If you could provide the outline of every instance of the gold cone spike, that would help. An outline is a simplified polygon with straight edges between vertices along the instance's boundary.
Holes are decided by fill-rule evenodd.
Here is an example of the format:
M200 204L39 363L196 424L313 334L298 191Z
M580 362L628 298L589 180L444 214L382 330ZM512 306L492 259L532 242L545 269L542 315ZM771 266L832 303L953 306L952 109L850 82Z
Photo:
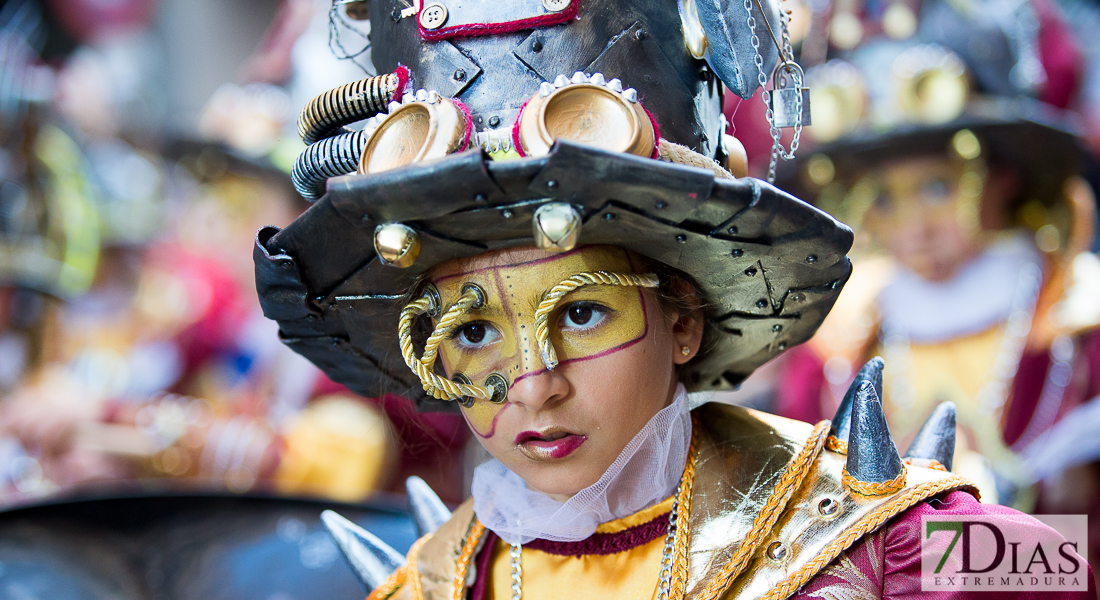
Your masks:
M375 233L374 244L376 252L383 264L400 268L406 268L414 264L420 253L421 245L419 236L414 230L407 226L399 223L393 223L377 226Z
M571 205L565 203L555 202L542 205L535 213L533 220L533 232L536 245L542 250L554 252L563 252L571 250L577 245L581 227L581 217Z

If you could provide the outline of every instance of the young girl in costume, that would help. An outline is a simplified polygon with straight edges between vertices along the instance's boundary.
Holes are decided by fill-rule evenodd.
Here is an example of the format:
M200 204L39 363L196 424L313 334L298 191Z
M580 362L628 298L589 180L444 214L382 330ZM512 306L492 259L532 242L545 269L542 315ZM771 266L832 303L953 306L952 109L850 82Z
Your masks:
M451 513L415 480L409 494L423 536L404 557L332 513L327 523L375 598L674 598L899 597L920 595L921 515L1015 513L978 505L974 486L949 472L954 429L949 407L938 413L902 460L890 437L880 404L881 361L868 363L837 419L812 425L688 396L689 392L730 388L767 360L812 336L849 275L850 229L760 180L736 179L723 167L736 144L722 138L719 79L745 97L756 89L741 74L766 69L775 50L758 43L757 28L784 22L771 2L746 14L741 3L721 4L722 12L641 1L556 0L498 5L433 1L413 8L381 0L369 2L375 65L394 72L331 91L303 110L300 131L311 144L295 166L302 194L325 197L286 229L263 228L256 237L257 282L265 314L279 321L284 341L361 394L401 390L425 409L458 409L493 459L475 469L471 498ZM1031 537L1062 538L1033 520L1023 522ZM1092 585L1087 565L1073 554L1083 593ZM345 131L342 125L370 116L362 131Z

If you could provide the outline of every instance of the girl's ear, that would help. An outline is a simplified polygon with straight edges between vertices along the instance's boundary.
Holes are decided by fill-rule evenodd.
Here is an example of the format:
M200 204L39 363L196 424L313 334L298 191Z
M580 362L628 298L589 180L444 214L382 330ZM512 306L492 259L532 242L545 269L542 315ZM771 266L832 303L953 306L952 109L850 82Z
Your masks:
M675 364L679 365L687 363L698 354L701 344L704 328L704 312L701 308L685 313L669 315L674 318L671 325L671 330L676 347L673 358Z

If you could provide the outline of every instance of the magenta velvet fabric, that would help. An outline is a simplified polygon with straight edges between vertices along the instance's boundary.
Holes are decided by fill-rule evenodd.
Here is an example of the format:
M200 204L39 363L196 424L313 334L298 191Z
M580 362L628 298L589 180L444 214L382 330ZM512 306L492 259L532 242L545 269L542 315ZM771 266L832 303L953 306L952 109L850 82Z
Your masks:
M925 592L921 591L921 516L930 514L967 516L978 515L998 515L1024 526L1047 530L1046 525L1016 510L1001 506L982 504L966 492L952 492L912 507L873 533L863 538L831 563L792 597L799 600L880 599L897 600L923 598L938 600L997 600L1015 598L1030 600L1061 598L1077 599L1096 598L1096 587L1091 568L1086 565L1089 588L1088 592L1017 592L995 591Z

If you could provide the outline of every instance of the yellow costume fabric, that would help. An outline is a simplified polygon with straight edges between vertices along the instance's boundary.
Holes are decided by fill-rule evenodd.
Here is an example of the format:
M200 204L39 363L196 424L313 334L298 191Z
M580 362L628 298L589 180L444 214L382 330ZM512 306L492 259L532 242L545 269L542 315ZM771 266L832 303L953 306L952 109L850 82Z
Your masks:
M656 539L635 548L609 555L562 556L525 548L522 554L523 582L523 596L525 600L557 599L564 595L579 600L611 598L650 598L656 592L665 536ZM512 595L510 546L498 538L493 554L491 574L485 599L510 599ZM624 518L604 523L597 527L596 533L617 533L660 517L666 518L672 507L672 497L663 502Z

